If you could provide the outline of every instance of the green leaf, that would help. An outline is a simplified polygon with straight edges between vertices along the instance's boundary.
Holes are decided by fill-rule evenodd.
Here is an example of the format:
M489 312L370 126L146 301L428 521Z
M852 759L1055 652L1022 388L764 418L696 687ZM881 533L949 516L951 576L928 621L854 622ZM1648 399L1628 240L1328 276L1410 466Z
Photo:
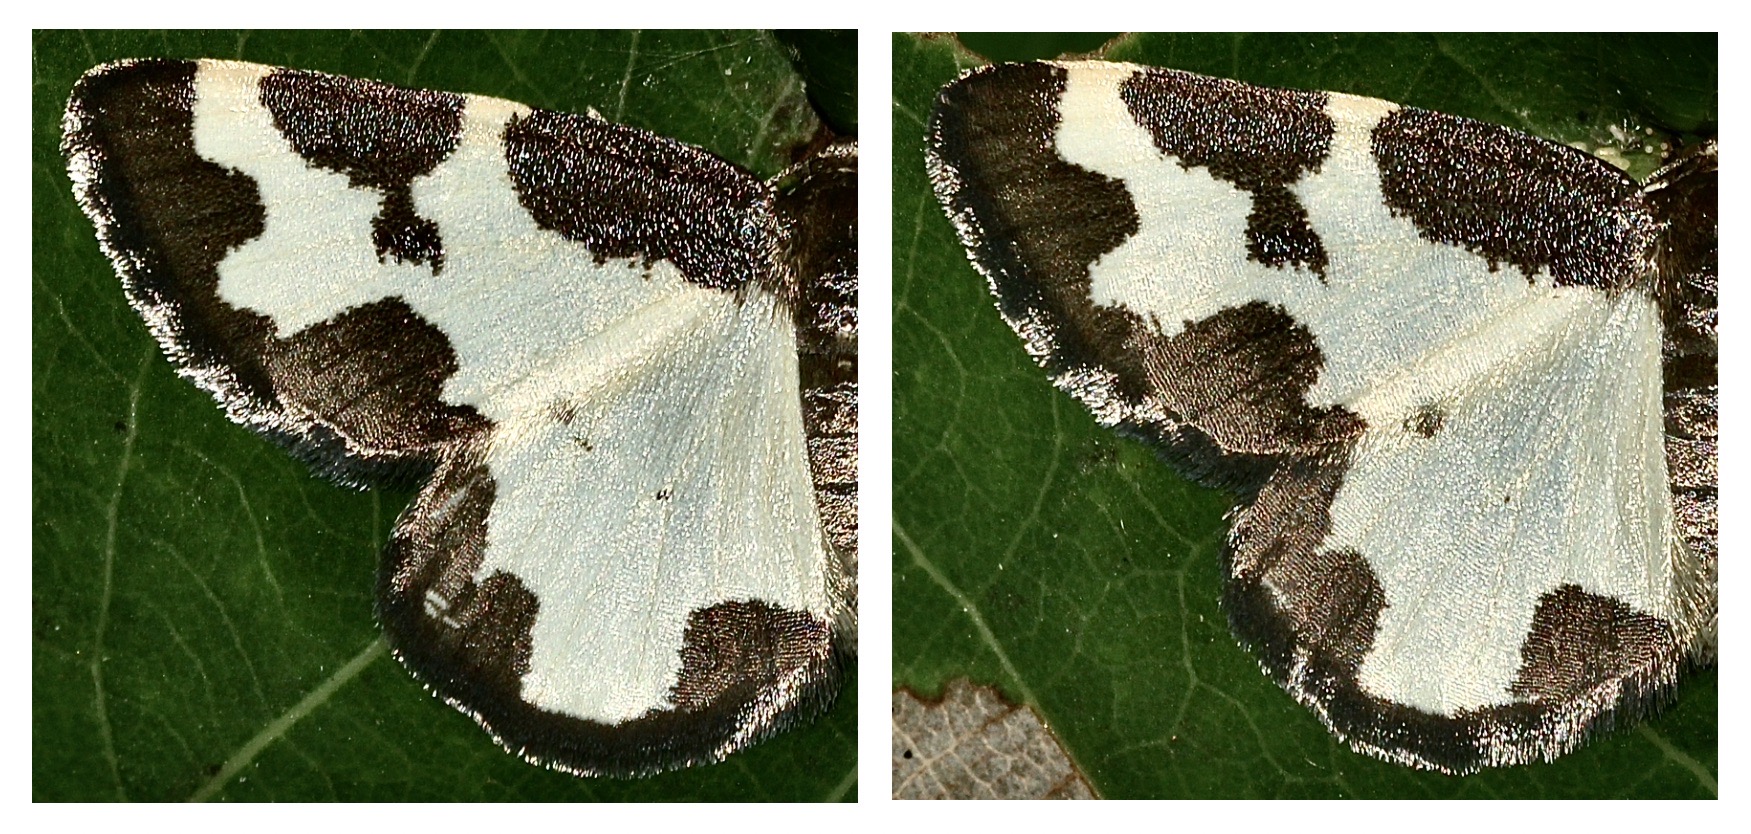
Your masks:
M1013 62L1074 56L1098 51L1110 40L1118 37L1120 33L1100 32L960 32L955 35L964 47L993 63Z
M777 30L774 34L790 51L792 61L804 81L809 98L824 122L840 135L855 135L857 122L856 101L857 55L857 30Z
M132 309L75 202L58 148L60 112L77 77L99 63L130 57L230 58L386 80L400 85L498 96L542 107L601 115L703 146L766 177L777 173L817 126L783 49L762 33L316 33L40 33L33 43L33 432L32 793L37 800L574 800L855 800L855 681L826 718L715 765L634 781L580 779L531 766L500 749L472 720L429 696L385 651L371 609L378 553L409 493L352 492L317 479L273 444L226 420L208 396L176 377Z
M933 696L958 675L997 686L1038 709L1103 797L1705 797L1717 794L1716 674L1705 670L1681 684L1676 705L1632 729L1606 734L1560 760L1458 778L1416 771L1353 753L1261 673L1252 655L1235 644L1220 605L1220 559L1232 498L1181 480L1146 448L1102 429L1079 404L1052 388L996 313L982 278L972 269L923 176L923 135L936 90L981 60L950 38L897 36L894 42L894 662L896 683ZM1597 143L1610 127L1656 127L1656 138L1715 130L1715 36L1411 36L1183 35L1127 37L1109 45L1106 56L1272 85L1358 93L1501 123L1564 142Z

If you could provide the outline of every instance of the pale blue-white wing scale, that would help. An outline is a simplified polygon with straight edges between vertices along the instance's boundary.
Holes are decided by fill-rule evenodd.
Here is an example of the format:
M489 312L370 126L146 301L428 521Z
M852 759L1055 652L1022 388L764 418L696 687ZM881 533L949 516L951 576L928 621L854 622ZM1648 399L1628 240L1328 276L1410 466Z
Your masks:
M505 423L485 455L504 510L493 513L481 573L503 570L523 578L540 600L561 600L564 608L544 609L534 628L531 670L524 680L524 698L546 708L606 723L626 722L669 703L681 671L678 652L691 613L728 600L759 600L831 620L840 614L814 507L797 406L795 345L785 317L768 301L739 304L721 293L700 290L710 296L666 304L667 322L646 314L640 355L614 354L625 363L576 389L550 389ZM588 369L604 370L598 357L580 357ZM772 432L748 432L749 425L768 427Z

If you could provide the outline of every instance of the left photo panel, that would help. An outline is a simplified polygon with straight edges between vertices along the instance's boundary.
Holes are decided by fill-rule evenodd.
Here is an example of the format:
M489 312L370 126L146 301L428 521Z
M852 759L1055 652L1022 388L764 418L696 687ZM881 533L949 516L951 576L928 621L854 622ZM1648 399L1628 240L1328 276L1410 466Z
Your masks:
M427 801L855 801L858 495L857 38L854 31L622 32L36 32L33 38L32 515L32 797L40 801Z

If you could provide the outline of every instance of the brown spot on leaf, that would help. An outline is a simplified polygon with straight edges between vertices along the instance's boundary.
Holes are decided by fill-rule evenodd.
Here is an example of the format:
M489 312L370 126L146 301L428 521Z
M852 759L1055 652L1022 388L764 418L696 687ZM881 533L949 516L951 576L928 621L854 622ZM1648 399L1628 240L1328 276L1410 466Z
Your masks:
M1095 799L1097 795L1053 734L1031 708L1008 703L993 689L959 679L949 682L940 700L922 699L905 689L894 692L892 725L894 738L893 793L894 799Z

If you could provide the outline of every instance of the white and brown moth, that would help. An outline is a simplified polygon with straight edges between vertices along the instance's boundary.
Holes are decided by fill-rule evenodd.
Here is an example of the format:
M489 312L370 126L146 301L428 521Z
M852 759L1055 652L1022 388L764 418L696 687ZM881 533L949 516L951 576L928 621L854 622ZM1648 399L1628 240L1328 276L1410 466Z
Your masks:
M212 394L230 417L283 444L322 473L348 485L418 484L382 555L376 607L396 655L438 696L476 719L504 746L531 761L581 775L637 776L719 759L826 709L855 648L856 408L855 144L839 142L770 182L702 150L643 130L485 97L400 88L373 81L224 61L139 60L96 67L80 80L65 111L63 145L76 194L134 305L181 374Z
M951 222L1030 356L1104 424L1151 443L1191 476L1239 494L1226 552L1224 601L1234 630L1271 676L1357 751L1451 774L1560 756L1601 728L1630 721L1670 696L1686 665L1713 660L1716 630L1716 151L1710 142L1640 185L1591 155L1499 126L1349 95L1272 89L1170 70L1111 62L1006 64L973 70L941 91L929 129L928 173Z

